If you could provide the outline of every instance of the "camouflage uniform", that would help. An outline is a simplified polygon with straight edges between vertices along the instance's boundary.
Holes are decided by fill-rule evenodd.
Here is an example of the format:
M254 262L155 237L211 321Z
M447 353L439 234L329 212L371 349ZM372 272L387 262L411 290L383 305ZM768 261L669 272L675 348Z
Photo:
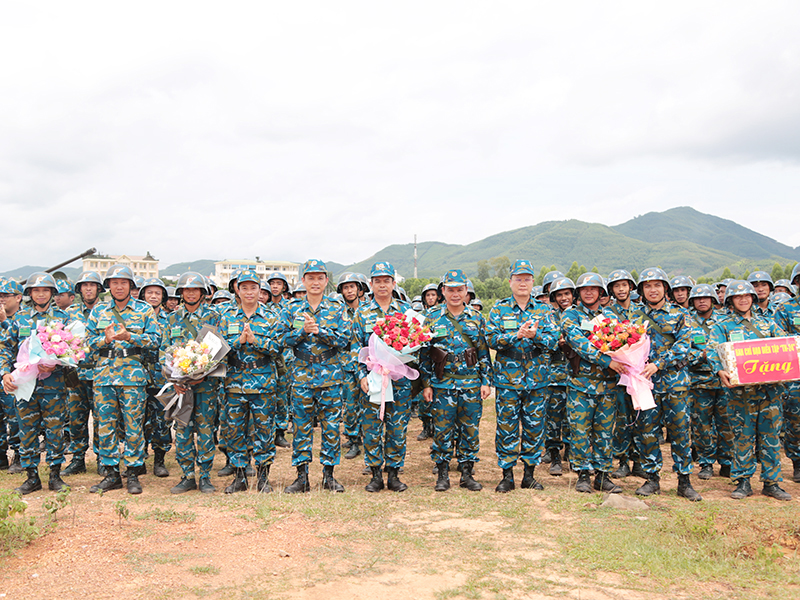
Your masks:
M355 444L362 435L362 428L364 424L366 404L363 400L359 382L360 378L360 367L357 360L359 339L354 329L353 351L341 354L343 363L344 375L344 384L343 388L345 393L344 412L344 434ZM355 309L345 306L349 319L354 322L358 313L362 309L362 304Z
M633 424L636 419L631 398L624 386L617 386L614 392L617 404L617 412L612 443L612 453L614 457L626 461L629 457L638 462L635 449ZM607 308L611 311L618 320L633 320L632 315L639 308L632 302L627 310L616 302L612 302Z
M74 458L83 459L89 447L89 417L90 413L94 414L93 424L92 447L94 454L99 457L98 436L98 422L94 405L93 379L94 375L94 363L88 354L85 359L79 364L77 373L79 382L77 387L68 389L68 402L70 441L68 452L72 454ZM71 313L75 319L87 324L91 310L80 304L71 306Z
M294 420L294 431L292 461L293 466L306 465L311 462L313 437L312 420L317 413L321 429L322 442L319 462L326 466L338 465L340 458L340 424L342 408L342 387L345 377L339 352L350 352L351 338L351 323L343 306L324 296L316 310L312 310L306 298L294 299L288 302L282 312L281 317L286 335L284 341L285 347L292 349L295 357L292 363L292 409ZM303 312L312 315L319 326L319 334L307 334L304 330Z
M785 385L786 392L783 396L783 412L785 433L784 442L784 449L787 457L793 461L797 473L794 477L795 481L800 483L800 381L792 381ZM795 297L779 306L774 315L774 320L777 326L791 336L800 336L800 297Z
M145 455L145 443L142 430L148 377L143 365L141 351L157 349L159 337L158 325L152 309L147 303L130 297L117 318L114 299L95 306L89 317L87 325L87 343L96 362L94 381L94 401L97 413L100 458L103 465L113 467L120 463L118 428L120 424L124 437L124 461L128 467L142 467ZM131 336L130 341L113 341L107 345L105 338L105 327L119 323L120 319Z
M428 346L423 345L420 354L420 368L424 387L433 387L433 399L434 439L431 450L431 458L436 464L449 463L454 453L453 438L458 428L459 443L455 453L459 463L473 463L478 461L479 442L479 425L483 407L480 395L480 386L491 386L492 370L490 356L485 337L485 321L481 314L467 306L458 317L454 317L445 304L433 308L428 312L426 324L430 327L434 337ZM449 354L442 379L436 377L430 355L430 346L436 346ZM468 368L464 358L465 350L473 346L477 351L478 363ZM454 319L464 331L464 337L454 324Z
M191 419L185 427L176 426L176 459L185 479L194 479L195 463L199 470L201 479L208 477L212 467L215 453L214 432L218 409L217 405L220 383L218 378L207 378L206 380L191 387L194 399L194 403ZM205 325L216 328L220 320L220 315L214 306L202 303L193 311L188 311L184 306L180 306L173 312L167 315L162 331L159 359L159 365L163 367L166 357L166 350L175 345L182 345L196 338L197 333Z
M15 456L19 457L19 424L15 404L15 397L11 394L6 394L4 390L0 386L0 451L5 452L10 448L14 451ZM0 323L0 342L5 337L6 333L11 327L13 316Z
M148 444L156 452L166 454L171 449L172 437L170 427L164 416L162 403L155 397L166 382L162 372L158 349L143 351L144 362L147 370L149 380L146 390L147 398L145 406L145 419L144 424L145 450ZM161 347L168 315L162 308L156 317L157 325L159 334L158 343Z
M505 470L515 466L518 458L527 466L535 466L540 463L545 434L546 390L550 373L547 350L556 350L559 332L552 320L549 306L531 299L523 310L513 296L499 301L492 307L486 327L486 336L489 347L497 351L493 372L493 384L496 389L496 411L497 419L495 443L499 467ZM517 333L521 325L530 320L539 323L534 339L517 339Z
M29 400L15 399L15 405L19 430L19 447L22 467L26 469L38 467L40 461L39 442L39 434L44 430L46 447L46 463L51 466L64 464L64 448L63 423L66 407L66 389L63 377L63 368L59 366L47 378L37 381L33 394ZM3 330L0 342L0 373L9 373L13 371L19 347L39 326L54 322L68 324L73 320L68 313L58 308L52 301L46 311L41 313L34 308L20 308Z

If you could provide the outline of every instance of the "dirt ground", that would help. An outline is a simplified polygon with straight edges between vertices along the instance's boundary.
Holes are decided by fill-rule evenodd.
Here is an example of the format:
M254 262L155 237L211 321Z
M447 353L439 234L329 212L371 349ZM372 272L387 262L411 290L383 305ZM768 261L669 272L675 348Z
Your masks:
M219 490L214 496L192 492L175 497L168 491L179 479L173 452L168 456L169 478L141 477L145 493L134 498L121 489L99 496L88 493L88 487L99 480L91 462L88 474L71 477L73 505L60 510L53 530L0 562L0 599L23 599L51 597L91 599L190 598L266 598L348 600L356 598L550 598L651 600L699 597L678 586L664 594L648 589L646 581L631 587L618 573L576 573L567 564L551 532L571 527L571 514L548 510L552 499L574 494L575 474L552 478L540 467L545 492L518 489L504 496L493 491L501 475L494 461L493 416L488 403L482 429L482 452L475 476L484 486L478 506L474 494L458 487L458 472L451 475L454 486L448 493L433 493L434 476L428 454L429 442L415 441L422 423L413 419L409 429L409 449L403 478L411 487L406 493L366 494L362 457L342 461L335 474L347 489L345 494L333 495L320 489L321 467L313 462L310 474L314 490L305 496L288 496L279 491L294 478L289 449L280 449L270 478L277 492L266 497L252 491L228 496L221 491L230 480L215 476L225 457L218 455L212 480ZM695 484L706 500L725 502L731 490L729 481L716 478ZM544 524L542 531L519 533L509 526L511 510L528 511ZM491 575L497 583L488 589L469 589L476 570L486 570L486 564L496 564ZM43 517L42 501L54 495L44 490L28 496L29 514ZM459 545L465 540L484 545L480 563ZM25 477L0 473L0 488L14 488ZM664 494L673 496L676 482L665 467ZM621 483L630 497L642 480L628 478ZM701 596L726 595L724 590L704 585ZM118 501L124 501L131 514L124 520L117 515ZM800 486L790 483L785 487L800 497ZM511 565L531 566L518 572ZM756 496L752 502L770 501Z

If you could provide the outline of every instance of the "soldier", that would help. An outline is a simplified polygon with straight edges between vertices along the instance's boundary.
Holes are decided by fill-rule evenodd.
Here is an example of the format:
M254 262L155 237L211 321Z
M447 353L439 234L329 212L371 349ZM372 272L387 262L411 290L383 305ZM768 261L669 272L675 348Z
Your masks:
M306 297L307 292L305 284L301 280L301 282L294 290L292 294L293 299L298 299L300 300Z
M608 478L612 467L612 439L616 408L616 395L612 389L617 379L616 374L625 373L625 367L601 352L588 340L594 328L590 321L599 316L615 317L610 310L601 306L600 297L606 293L604 280L599 274L589 272L581 275L574 286L578 292L578 303L564 312L561 323L563 333L567 342L580 358L579 368L571 371L567 384L567 411L570 429L570 451L573 467L579 474L576 491L591 494L590 469L595 471L594 490L620 494L623 490Z
M359 361L358 366L359 390L364 396L358 395L357 402L362 406L363 421L365 464L371 470L372 478L365 488L366 492L378 492L384 488L382 469L385 463L387 474L386 486L390 491L404 492L408 486L398 478L399 469L403 467L406 450L406 435L410 415L411 383L406 377L392 383L394 402L386 404L384 419L380 417L381 405L369 402L366 395L369 391L367 366ZM395 286L395 269L390 263L382 261L371 266L370 277L373 298L360 306L355 315L353 327L353 348L355 352L368 345L373 328L378 319L384 319L389 313L404 312L410 308L409 304L392 296Z
M487 344L497 352L493 372L493 381L496 392L496 411L497 419L495 441L498 464L504 475L494 491L504 493L515 489L513 469L519 459L523 462L524 472L521 488L542 490L543 486L534 477L535 467L539 462L544 444L547 396L545 392L549 377L548 350L556 350L559 333L550 316L550 308L532 299L531 294L535 279L535 271L528 260L518 258L510 268L511 297L499 300L492 307L486 329Z
M793 481L800 484L800 380L786 383L787 392L784 397L783 413L785 434L784 439L784 448L786 455L793 462ZM789 335L794 336L800 335L800 297L795 297L778 306L774 319L776 324ZM795 285L800 285L800 262L793 268L791 283Z
M558 279L566 278L562 272L555 270L554 271L550 271L545 274L542 280L542 294L548 294L548 298L549 300L550 289L552 284Z
M362 442L362 424L365 407L361 397L358 371L357 348L354 352L342 353L345 382L343 387L345 394L344 407L344 433L348 440L345 446L349 448L344 459L355 459L360 453L360 446ZM360 305L359 293L362 286L357 275L353 273L344 273L340 276L337 286L337 292L342 295L350 321L354 320Z
M755 271L749 275L747 280L754 288L758 297L757 305L755 310L760 310L766 316L771 318L774 312L770 306L770 296L774 289L774 284L769 273L762 271Z
M164 417L163 406L156 396L166 383L160 364L158 350L147 350L142 353L145 366L148 372L149 384L146 388L147 397L145 411L144 431L145 439L145 452L149 444L154 452L154 463L153 474L158 477L168 477L169 473L165 465L165 457L171 448L172 438L169 424ZM151 306L158 326L160 346L167 321L167 315L162 309L165 305L168 293L166 287L159 278L150 278L143 281L140 293L140 298Z
M637 318L648 323L648 332L651 338L650 362L645 366L644 374L653 380L656 408L644 411L637 420L635 437L643 468L649 478L635 493L645 496L660 492L660 479L659 472L663 465L662 453L657 438L662 418L669 434L673 461L673 469L678 475L677 495L692 501L699 501L703 499L693 488L690 481L692 466L688 396L688 389L691 381L687 370L688 358L693 332L692 324L688 322L685 309L668 305L666 301L669 290L669 281L665 272L658 267L644 270L638 282L638 290L645 304L637 313Z
M682 275L671 278L670 283L670 298L674 304L688 310L690 308L689 303L689 296L693 286L693 283L690 278Z
M691 410L692 439L700 470L698 476L701 480L713 478L713 467L715 460L720 462L720 477L730 477L732 437L727 410L727 397L708 357L708 353L713 351L709 346L712 328L721 317L714 310L714 301L717 295L709 284L699 284L692 289L689 302L693 309L693 319L695 327L689 359L689 370L691 378L691 385L689 393L689 403Z
M302 286L307 289L307 294L288 303L281 316L286 333L284 345L292 349L295 357L292 366L292 411L294 418L294 431L292 463L297 469L297 479L285 489L285 493L301 493L310 491L307 466L311 462L313 437L312 417L318 415L322 439L320 461L323 466L323 488L335 492L343 492L344 488L334 477L334 468L340 461L340 425L342 406L342 386L345 376L338 353L351 351L351 321L342 306L325 297L324 292L328 282L327 268L321 260L310 259L303 264Z
M253 270L243 270L238 277L238 290L241 303L240 307L232 307L221 315L219 328L232 350L228 358L229 369L225 382L230 433L229 453L234 472L234 480L224 491L228 494L244 491L248 488L247 471L247 444L248 422L252 422L253 436L253 454L256 464L257 490L263 494L273 491L269 481L270 468L275 458L275 396L277 389L277 376L276 359L280 355L283 330L279 317L275 313L259 303L260 279Z
M22 473L19 446L19 427L15 404L15 397L0 390L0 436L0 469L8 469L10 474ZM11 326L12 320L19 309L23 290L19 283L13 280L0 277L0 339ZM7 452L9 448L13 451L13 459L9 462Z
M68 399L70 442L68 452L72 454L72 459L62 473L66 476L86 472L85 455L89 447L89 419L90 413L94 415L93 426L92 447L96 457L98 474L102 475L99 455L98 436L98 421L94 401L93 379L94 373L94 363L90 353L77 367L78 385L68 390ZM93 308L99 303L100 295L104 290L102 278L94 271L83 272L74 287L74 291L81 299L81 304L73 306L73 316L86 325Z
M219 305L225 305L229 304L233 301L233 297L231 293L226 290L219 290L213 295L211 304L216 306Z
M278 377L276 400L276 413L275 420L276 434L275 443L278 448L289 448L290 444L285 437L285 433L289 426L289 412L290 390L291 383L288 376L288 365L293 358L291 350L285 349L276 364ZM271 308L279 315L286 302L286 298L290 293L290 286L285 276L279 272L273 272L267 278L272 294L272 303Z
M124 460L128 468L127 491L131 494L139 494L143 491L137 476L144 464L145 446L142 428L148 378L142 362L142 351L156 349L159 338L158 325L151 307L146 303L130 296L135 277L128 266L117 264L109 269L102 284L112 295L108 301L97 305L90 314L87 326L87 344L96 358L94 382L94 398L98 423L100 460L108 472L103 480L89 489L91 493L123 488L119 467L120 463L118 429L122 430L124 438Z
M59 474L64 460L63 418L66 406L66 390L63 377L63 368L39 365L39 372L47 377L38 381L30 399L17 398L15 403L19 427L21 464L27 473L27 479L15 491L24 495L43 489L37 468L40 460L39 434L43 427L46 446L46 460L50 468L48 490L59 491L67 486ZM5 393L12 394L17 388L12 374L19 347L38 327L55 321L67 325L71 320L69 314L54 305L53 299L57 289L55 279L49 273L37 272L29 276L23 293L31 298L32 307L17 311L0 339L0 370Z
M271 309L272 299L271 290L269 285L264 279L259 282L260 287L259 296L259 302Z
M727 286L731 279L725 279L715 284L715 289L717 296L717 306L724 308L725 304L724 299Z
M561 320L565 311L573 305L575 285L570 278L562 277L549 283L549 297L552 310L552 318L558 330L558 348L550 353L550 373L548 390L545 449L550 458L549 473L554 476L561 476L563 471L560 453L564 448L564 461L569 462L569 427L566 410L567 394L567 382L569 365L567 355L572 352L561 331Z
M785 293L793 299L796 295L796 289L794 285L787 279L780 279L774 282L774 293Z
M179 296L177 294L174 286L167 286L167 300L165 306L166 312L170 313L176 310L180 300Z
M777 385L769 384L732 387L729 375L724 368L717 352L710 352L709 358L722 383L729 391L728 414L733 432L733 463L731 475L737 485L730 498L739 500L753 494L749 479L756 473L756 454L761 464L762 494L780 500L789 501L792 497L777 484L781 481L779 450L780 445L781 411ZM727 317L716 323L711 334L711 345L714 349L723 342L786 336L785 332L772 320L752 310L759 298L755 289L748 281L731 281L727 287L725 302L731 309Z
M430 283L423 287L422 292L422 301L425 309L427 310L436 306L440 300L438 288L438 285L434 283Z
M479 443L479 425L484 401L491 393L492 370L489 352L485 337L485 321L481 315L465 305L467 298L467 279L463 271L456 269L445 272L442 283L442 291L445 301L443 305L430 310L427 315L427 323L431 328L434 339L420 351L421 375L423 379L423 400L433 403L434 437L430 455L437 468L436 491L446 491L450 487L449 462L453 454L453 436L459 434L459 443L455 451L461 470L460 486L472 491L479 491L483 486L473 478L473 468L478 459Z
M72 305L75 295L71 283L65 279L56 279L57 293L54 298L55 305L62 310L70 312L68 311Z

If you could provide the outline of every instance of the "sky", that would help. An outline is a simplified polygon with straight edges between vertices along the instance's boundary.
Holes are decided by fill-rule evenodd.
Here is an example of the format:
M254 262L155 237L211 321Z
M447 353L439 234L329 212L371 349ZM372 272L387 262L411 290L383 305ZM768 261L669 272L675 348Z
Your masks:
M0 3L0 231L5 250L0 255L0 272L24 265L50 266L93 246L104 254L154 254L164 265L197 259L252 258L299 261L312 257L348 264L365 259L386 246L419 240L463 244L542 221L573 219L615 225L647 212L687 206L737 222L791 246L800 246L797 203L800 173L800 2L702 2L643 3L593 2L130 2Z

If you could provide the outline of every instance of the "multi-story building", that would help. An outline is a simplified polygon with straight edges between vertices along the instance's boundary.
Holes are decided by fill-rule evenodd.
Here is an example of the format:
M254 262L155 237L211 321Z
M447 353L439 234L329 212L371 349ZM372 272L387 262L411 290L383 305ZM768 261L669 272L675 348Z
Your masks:
M116 264L121 264L129 266L136 276L147 278L159 277L159 260L152 257L148 251L145 256L131 255L106 255L96 254L88 256L82 259L82 264L83 272L91 271L95 271L102 277L110 267Z
M280 272L286 277L292 287L296 286L300 279L299 272L300 264L291 262L281 261L262 261L257 256L256 260L226 260L215 262L215 274L212 278L217 285L222 289L226 288L233 272L239 269L249 269L253 270L263 279L273 272Z

